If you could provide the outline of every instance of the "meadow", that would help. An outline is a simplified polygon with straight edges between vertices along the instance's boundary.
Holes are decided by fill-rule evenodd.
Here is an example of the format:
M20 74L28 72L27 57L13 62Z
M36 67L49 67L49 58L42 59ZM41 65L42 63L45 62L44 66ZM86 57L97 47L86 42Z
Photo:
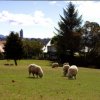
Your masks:
M79 67L79 71L76 80L68 80L68 78L67 77L63 77L63 74L62 67L55 68L51 68L51 62L46 60L22 60L18 61L18 66L13 65L11 66L4 65L4 64L9 63L15 63L12 61L0 60L0 100L57 100L55 99L60 100L100 100L100 69L93 69L89 68ZM44 72L44 74L43 78L32 78L34 77L29 78L28 69L28 65L30 64L33 63L37 64L41 66Z

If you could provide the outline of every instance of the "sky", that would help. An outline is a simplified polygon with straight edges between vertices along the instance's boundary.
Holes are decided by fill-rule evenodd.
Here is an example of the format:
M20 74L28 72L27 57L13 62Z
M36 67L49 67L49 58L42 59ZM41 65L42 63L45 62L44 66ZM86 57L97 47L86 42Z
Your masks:
M55 27L58 28L58 23L60 20L60 15L63 16L63 9L66 9L69 1L49 1L51 0L45 1L42 0L38 1L35 0L31 1L26 1L28 0L22 1L24 0L20 1L5 1L1 0L0 3L0 34L5 35L3 36L7 36L9 35L11 31L18 32L22 29L24 34L23 33L24 38L51 38L55 35L54 32L56 32ZM100 1L72 1L72 2L75 6L79 16L82 15L83 25L85 21L96 22L100 24Z

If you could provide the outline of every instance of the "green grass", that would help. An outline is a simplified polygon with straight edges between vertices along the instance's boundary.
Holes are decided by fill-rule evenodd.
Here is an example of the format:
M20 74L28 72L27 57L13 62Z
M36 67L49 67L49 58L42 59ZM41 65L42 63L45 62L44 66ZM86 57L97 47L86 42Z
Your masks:
M67 77L62 77L63 73L62 74L62 69L61 67L57 68L51 68L51 64L49 61L43 60L22 60L18 61L18 66L6 66L3 64L8 63L13 63L13 61L6 62L8 61L5 60L0 60L0 100L57 100L55 99L60 100L100 100L100 70L98 69L92 69L79 67L79 72L76 80L68 80ZM35 79L31 77L30 79L28 76L28 65L32 63L34 63L39 65L43 68L44 74L43 78L41 79L42 78ZM13 79L16 82L12 82Z

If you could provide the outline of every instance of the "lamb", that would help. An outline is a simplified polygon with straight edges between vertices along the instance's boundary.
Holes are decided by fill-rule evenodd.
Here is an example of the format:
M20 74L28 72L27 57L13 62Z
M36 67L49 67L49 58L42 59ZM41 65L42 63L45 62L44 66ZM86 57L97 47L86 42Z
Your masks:
M52 64L52 68L58 67L60 65L56 62Z
M38 75L41 79L43 76L43 71L41 67L35 64L30 64L28 68L29 74L29 78L31 73L32 73L34 77L37 76L38 79ZM35 76L34 76L34 75L35 75Z
M69 67L67 75L68 77L68 79L76 79L76 76L78 72L78 67L75 65L71 65L73 66Z
M69 68L70 67L69 63L64 63L63 66L63 75L66 76Z

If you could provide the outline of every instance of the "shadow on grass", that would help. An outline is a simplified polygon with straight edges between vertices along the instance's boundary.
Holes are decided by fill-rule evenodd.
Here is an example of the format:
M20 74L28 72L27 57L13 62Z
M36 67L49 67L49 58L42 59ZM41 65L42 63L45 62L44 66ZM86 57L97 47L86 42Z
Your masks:
M28 77L30 76L26 77L26 78L31 79L42 79L38 77Z
M11 64L6 63L6 64L3 65L7 66L13 66L15 64Z
M63 76L60 76L68 80L78 80L73 78L68 78L68 76L61 75Z

